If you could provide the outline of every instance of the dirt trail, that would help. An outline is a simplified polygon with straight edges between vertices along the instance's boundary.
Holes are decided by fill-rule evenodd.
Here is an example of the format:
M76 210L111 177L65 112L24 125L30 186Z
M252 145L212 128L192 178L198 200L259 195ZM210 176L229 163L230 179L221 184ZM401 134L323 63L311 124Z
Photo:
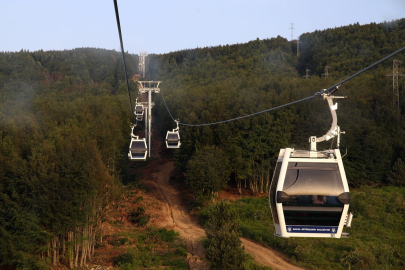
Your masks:
M198 226L196 221L189 215L187 209L182 205L181 195L178 190L169 183L170 176L174 169L174 162L165 162L156 166L152 166L153 170L150 180L146 182L151 186L157 199L159 199L163 204L161 216L163 220L157 225L178 231L185 240L189 254L188 258L190 269L208 269L208 265L203 259L205 253L202 243L202 239L205 235L204 230ZM270 266L274 269L281 270L288 270L303 269L289 263L284 260L274 251L261 245L244 238L240 238L247 252L254 256L256 262L262 265Z

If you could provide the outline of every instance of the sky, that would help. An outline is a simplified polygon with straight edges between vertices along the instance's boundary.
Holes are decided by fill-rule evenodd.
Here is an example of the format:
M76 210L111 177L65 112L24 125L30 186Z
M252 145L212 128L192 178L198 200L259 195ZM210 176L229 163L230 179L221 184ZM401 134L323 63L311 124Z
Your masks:
M267 39L279 36L291 40L291 27L293 22L293 39L304 33L344 26L355 23L366 24L373 22L378 23L405 18L405 0L289 0L170 0L146 0L142 1L126 0L118 0L118 5L124 46L124 50L135 55L144 50L150 54L162 54L181 50L231 44L244 43L257 39ZM18 51L22 49L31 51L44 50L68 50L76 48L87 47L120 50L120 46L113 0L15 0L11 1L1 0L0 7L0 51Z

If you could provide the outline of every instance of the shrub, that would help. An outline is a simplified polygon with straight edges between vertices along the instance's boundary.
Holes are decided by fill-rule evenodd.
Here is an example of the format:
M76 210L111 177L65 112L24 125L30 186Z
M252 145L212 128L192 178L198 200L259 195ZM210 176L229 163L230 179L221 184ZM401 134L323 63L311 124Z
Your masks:
M175 270L176 269L188 269L188 265L186 261L181 259L175 259L170 262L170 266L173 266Z
M185 248L185 247L182 246L178 248L175 252L176 255L183 256L187 256L188 254L188 253Z
M125 243L129 241L129 239L127 238L113 238L111 242L111 245L116 246L121 246L125 244Z
M147 236L151 238L157 238L162 241L169 243L175 242L174 241L179 234L177 233L173 230L168 231L166 228L163 228L158 230L155 229L148 232Z
M404 186L405 186L405 163L400 159L402 158L398 158L394 165L392 169L387 175L387 180L390 185L399 186L399 187Z
M134 203L138 203L143 200L143 196L141 196L137 197L134 201Z
M243 264L247 259L247 257L243 247L241 247L241 241L239 237L239 225L236 211L231 208L231 204L226 201L221 201L212 208L211 216L206 225L205 231L208 239L208 244L206 256L211 262L213 269L243 269Z
M149 221L150 220L150 216L149 215L146 215L139 217L137 222L138 226L143 227L145 227Z
M135 255L133 253L127 252L125 253L123 253L116 257L114 261L115 261L115 265L119 265L120 266L126 264L132 264L135 258Z
M150 219L150 217L149 215L145 215L145 208L141 206L140 206L135 210L131 211L130 216L130 222L136 224L137 224L141 227L142 227L146 226Z

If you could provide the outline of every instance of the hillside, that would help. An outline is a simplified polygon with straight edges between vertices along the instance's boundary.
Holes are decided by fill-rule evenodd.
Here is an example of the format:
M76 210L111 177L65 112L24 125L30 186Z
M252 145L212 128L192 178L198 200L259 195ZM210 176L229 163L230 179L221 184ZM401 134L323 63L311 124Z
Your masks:
M32 52L0 53L0 237L0 265L13 266L19 268L42 269L49 264L56 265L61 262L72 267L82 266L91 256L109 205L120 197L122 186L120 178L122 160L125 155L129 126L129 115L126 96L126 88L122 80L122 59L119 53L112 51L89 49L77 49L71 51L53 52ZM134 58L129 56L130 61L134 64Z
M128 163L127 157L131 114L120 53L102 49L83 48L65 51L0 52L0 267L41 269L60 264L74 268L83 266L93 255L95 245L100 243L101 229L106 221L108 211L123 195L123 184L138 185L141 178L139 164ZM405 19L387 23L346 26L302 35L300 56L296 56L296 44L280 37L239 44L180 51L162 55L150 55L147 59L148 79L161 80L161 94L154 96L154 123L163 133L175 127L163 101L163 96L174 118L184 123L197 124L216 122L253 113L307 97L344 79L405 45ZM187 186L190 196L189 206L194 209L202 209L228 186L234 187L241 193L254 195L267 192L279 149L286 147L308 149L308 136L321 136L330 128L331 118L325 101L312 99L293 106L224 124L200 127L180 127L182 148L169 155L181 175L178 185ZM400 83L400 101L398 106L393 102L392 79L386 75L392 73L392 58L377 67L342 85L336 95L347 95L348 99L339 101L338 123L346 133L342 138L342 152L347 151L344 162L350 186L355 189L359 201L353 205L366 228L374 218L373 231L376 235L385 235L380 226L389 226L403 219L403 193L405 173L405 107L404 84ZM404 234L404 227L400 225L383 237L381 249L375 246L379 240L368 242L367 228L355 242L359 245L338 246L343 255L334 259L333 263L366 268L403 268L403 249L389 242ZM316 254L300 250L307 242L268 240L241 222L244 237L261 237L261 242L279 249L298 261L307 260L302 266L315 268L326 267L324 258L310 262ZM138 56L127 54L128 74L132 78L137 72ZM131 81L130 88L133 97L137 96L137 85ZM306 68L311 70L312 79L303 79ZM330 141L319 145L319 149L330 148ZM405 56L402 52L394 58L405 62ZM326 65L330 67L328 77L322 76ZM373 204L378 206L378 215L373 213ZM377 193L369 190L382 187ZM201 179L202 172L210 172ZM398 194L396 199L388 194ZM373 194L371 200L365 194Z
M307 97L348 77L404 46L405 19L388 23L350 26L307 33L301 36L301 51L297 60L296 45L280 37L266 40L257 40L244 44L222 46L175 52L170 54L149 56L149 70L150 78L162 81L162 94L174 118L188 124L200 124L220 121L253 113ZM237 186L248 185L252 192L264 192L272 172L275 158L280 148L293 147L300 149L308 149L307 143L309 136L322 136L330 127L331 119L326 102L312 99L305 102L268 113L224 124L200 127L181 126L183 140L185 144L176 156L177 163L184 170L189 159L196 155L197 150L214 145L223 152L230 164L230 171ZM346 134L342 136L342 149L348 152L345 161L346 172L351 186L357 187L367 184L392 184L386 177L397 161L402 165L405 158L404 131L405 124L404 119L405 105L404 86L400 84L400 102L398 107L393 103L392 78L385 75L392 73L392 58L371 70L347 82L340 87L337 95L347 95L348 99L339 101L338 123ZM172 121L160 98L159 115L168 129L173 127ZM312 79L302 79L306 68L311 70ZM328 78L321 76L326 65L330 66ZM330 141L319 145L319 149L330 148ZM404 62L404 53L394 57Z

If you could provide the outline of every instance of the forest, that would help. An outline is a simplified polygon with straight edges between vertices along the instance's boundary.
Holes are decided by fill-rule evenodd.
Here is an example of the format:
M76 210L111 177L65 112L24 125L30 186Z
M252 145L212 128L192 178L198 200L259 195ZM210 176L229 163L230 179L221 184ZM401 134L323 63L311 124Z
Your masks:
M153 55L149 56L148 74L162 81L162 95L173 118L183 123L195 125L221 121L261 111L310 96L345 79L404 46L405 34L405 19L386 23L363 25L355 24L349 26L303 34L300 38L300 54L296 54L296 42L290 42L281 37L263 40L258 39L244 44L230 45L181 51L163 55ZM267 192L275 162L280 148L291 147L298 149L309 149L308 137L313 136L323 136L330 127L331 118L326 101L313 99L271 112L222 124L196 127L180 126L184 146L175 155L176 162L186 172L186 179L193 188L196 197L204 201L211 198L231 180L241 192L246 188L255 193ZM386 76L393 72L393 63L391 59L341 85L336 95L348 97L338 101L339 105L337 112L338 124L345 133L341 138L341 151L347 154L344 161L347 176L352 187L359 187L363 185L388 185L403 186L405 159L404 128L405 98L401 76L399 86L399 104L395 104L391 77ZM169 130L174 124L162 99L158 99L158 114ZM205 176L203 180L194 174L203 168L211 167L221 161L211 176ZM318 149L331 148L331 141L319 144ZM311 70L311 79L305 79L306 69ZM403 61L405 56L401 53L393 58ZM213 177L223 171L227 171L221 179ZM325 66L330 67L325 77ZM202 158L208 152L211 158Z
M12 266L19 269L43 269L62 262L72 268L84 266L94 253L94 247L100 239L107 208L122 196L122 189L128 178L126 172L131 114L120 52L91 48L80 48L66 51L0 52L0 266ZM162 133L176 127L171 115L182 123L195 125L221 121L261 111L307 97L340 81L395 51L405 46L405 19L395 21L362 25L357 24L303 34L300 38L300 50L298 55L296 41L289 41L284 38L258 39L242 44L191 49L160 55L152 54L147 57L145 80L161 80L161 94L154 94L154 124L160 127ZM192 191L194 207L201 207L203 219L209 202L216 200L217 193L229 186L235 186L240 193L247 191L254 195L267 192L280 148L309 149L308 136L322 136L330 128L331 118L326 102L315 98L282 109L218 125L189 127L180 125L182 147L172 153L177 167L184 175L184 184ZM379 205L379 212L390 212L392 216L387 225L395 223L395 217L403 221L404 205L403 189L405 185L405 100L403 78L399 79L399 104L395 103L392 88L392 58L343 84L335 95L347 95L347 99L339 100L338 124L345 133L341 139L341 152L346 154L343 161L350 186L361 200L354 206L364 219L376 217L365 203ZM384 248L375 248L364 256L363 264L356 264L360 251L354 247L340 247L345 256L334 258L338 265L355 266L359 269L403 268L404 251L397 244L386 260L378 259L390 246L384 244ZM296 260L306 260L313 255L300 250L309 242L270 240L247 225L240 215L240 228L243 236L252 238L281 250ZM364 195L387 189L399 197L384 196L396 207L388 211L389 206ZM129 78L138 73L138 56L125 53ZM325 261L304 265L314 269L325 268ZM130 92L137 97L137 84L130 79ZM331 141L318 144L318 149L331 148ZM405 62L405 56L402 52L393 58ZM402 224L393 235L405 230ZM304 78L308 68L312 78ZM324 69L329 66L327 77Z
M130 123L126 87L123 82L122 54L112 51L84 48L68 51L30 52L0 53L0 187L0 265L13 265L19 268L42 269L50 262L55 265L64 259L71 268L82 266L94 251L94 245L98 240L108 206L120 196L122 187L120 178L122 159L126 156L127 140ZM135 73L135 56L127 55L131 63L130 73Z

